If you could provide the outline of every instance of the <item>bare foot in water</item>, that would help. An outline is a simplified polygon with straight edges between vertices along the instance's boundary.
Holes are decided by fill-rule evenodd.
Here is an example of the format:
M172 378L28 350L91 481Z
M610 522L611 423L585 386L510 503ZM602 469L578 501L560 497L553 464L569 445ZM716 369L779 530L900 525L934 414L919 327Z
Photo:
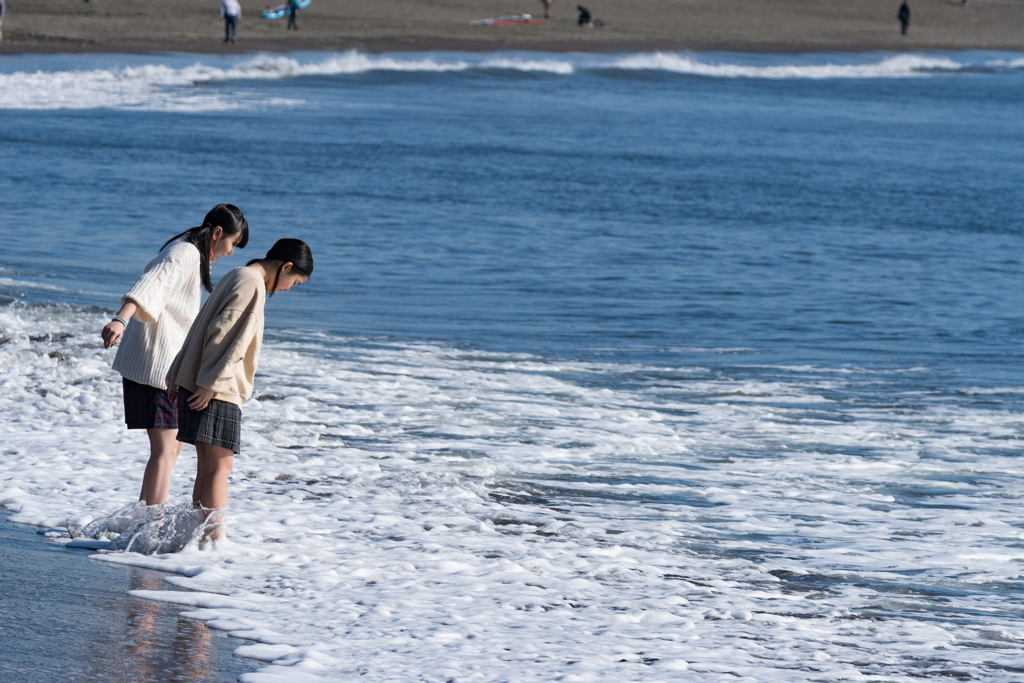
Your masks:
M226 537L226 529L227 507L220 508L202 508L205 517L203 533L199 543L200 549L205 549L208 545L221 540Z

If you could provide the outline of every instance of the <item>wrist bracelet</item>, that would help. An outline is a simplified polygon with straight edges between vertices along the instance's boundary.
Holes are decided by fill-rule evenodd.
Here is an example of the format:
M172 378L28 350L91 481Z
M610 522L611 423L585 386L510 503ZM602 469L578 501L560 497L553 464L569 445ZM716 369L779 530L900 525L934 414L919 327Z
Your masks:
M120 322L123 324L126 329L127 326L127 321L119 316L113 316L112 320Z

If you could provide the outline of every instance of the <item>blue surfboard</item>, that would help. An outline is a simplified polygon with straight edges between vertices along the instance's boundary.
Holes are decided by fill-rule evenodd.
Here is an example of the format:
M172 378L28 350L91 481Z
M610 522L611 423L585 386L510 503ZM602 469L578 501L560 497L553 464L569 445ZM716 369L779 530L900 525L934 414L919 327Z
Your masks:
M264 11L260 16L263 19L277 19L285 17L288 12L288 5L284 4ZM311 0L299 0L298 6L300 10L306 8L311 4Z

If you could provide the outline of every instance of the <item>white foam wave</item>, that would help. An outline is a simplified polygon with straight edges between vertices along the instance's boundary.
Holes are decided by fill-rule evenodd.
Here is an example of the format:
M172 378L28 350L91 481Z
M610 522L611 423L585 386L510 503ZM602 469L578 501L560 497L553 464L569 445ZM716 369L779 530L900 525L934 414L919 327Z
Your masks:
M241 109L258 105L275 106L298 104L298 101L278 98L261 98L252 94L240 96L197 89L195 85L220 80L228 80L237 72L237 78L253 78L259 70L221 69L200 64L184 68L174 68L164 65L154 64L120 69L97 69L88 71L18 72L0 75L0 109L25 109L30 110L103 108L193 112Z
M565 75L574 74L575 68L571 61L553 59L537 60L531 60L500 58L492 58L479 63L480 68L489 69L505 69L526 72L542 72Z
M447 61L428 57L411 59L386 56L365 55L354 50L316 62L304 63L289 57L261 55L241 63L226 72L231 79L255 78L280 78L313 75L341 75L362 73L372 71L424 72L438 72L461 71L471 67L471 62L458 59Z
M607 68L638 70L654 70L721 78L808 79L839 79L900 78L922 76L939 71L954 72L964 68L963 64L948 58L904 54L888 57L874 63L862 64L796 64L750 65L731 63L709 63L690 55L675 53L654 53L633 55L616 59L608 63Z
M0 287L42 289L52 291L57 291L66 292L67 288L46 283L36 282L0 277Z
M1010 60L991 60L986 62L985 66L990 68L1016 70L1017 69L1024 69L1024 59L1012 59Z
M0 74L0 109L79 109L102 108L179 111L205 111L239 109L257 106L285 106L301 104L297 99L266 98L250 92L232 93L196 88L197 85L238 81L276 80L303 76L355 74L372 70L438 72L466 69L469 64L459 61L446 62L429 59L404 59L366 56L353 51L311 63L304 63L289 57L259 55L225 68L199 62L183 67L154 64L113 69L19 72Z
M371 72L440 73L474 70L501 70L569 75L598 71L656 71L720 78L801 79L902 78L963 71L971 65L949 57L906 54L888 56L869 63L804 63L797 57L793 63L755 64L709 60L701 55L668 52L646 53L605 58L581 55L535 58L512 54L474 56L435 54L424 56L369 55L351 51L305 61L291 56L258 55L226 66L199 61L183 66L157 63L123 67L74 70L43 70L0 73L0 109L26 109L30 110L103 108L193 112L300 105L300 100L269 97L248 83L312 76L339 76ZM989 61L982 67L994 69L1024 69L1024 59ZM236 87L212 88L196 86L231 83Z

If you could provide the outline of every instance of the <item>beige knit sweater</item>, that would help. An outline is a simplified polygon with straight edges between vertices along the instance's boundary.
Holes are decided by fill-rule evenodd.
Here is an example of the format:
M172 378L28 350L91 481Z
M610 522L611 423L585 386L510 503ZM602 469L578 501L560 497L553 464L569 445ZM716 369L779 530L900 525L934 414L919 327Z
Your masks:
M240 405L251 396L262 342L266 285L260 275L254 268L242 267L231 271L222 278L196 318L167 374L168 389L175 392L181 387L194 393L199 386L215 392L212 398Z
M132 299L139 309L129 321L122 338L112 368L128 380L162 389L167 389L165 377L193 321L201 307L200 254L198 248L182 238L164 247L146 267L142 276L122 299L120 304Z

